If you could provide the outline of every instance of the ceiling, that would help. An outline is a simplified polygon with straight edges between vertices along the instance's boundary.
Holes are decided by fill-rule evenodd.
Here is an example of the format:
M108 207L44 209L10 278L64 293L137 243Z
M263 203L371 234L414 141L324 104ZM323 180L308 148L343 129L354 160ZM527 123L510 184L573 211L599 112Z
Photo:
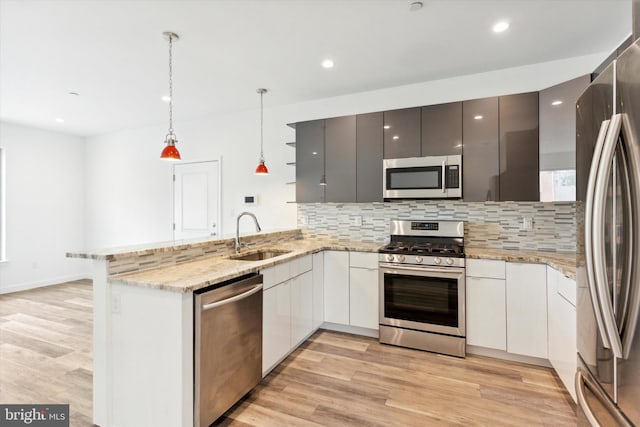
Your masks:
M270 89L264 100L265 108L328 97L603 52L610 52L631 33L631 0L423 0L424 7L415 13L408 10L412 0L203 0L196 1L118 0L0 0L0 120L81 135L99 134L127 128L166 123L168 105L159 98L168 93L168 44L161 32L169 30L179 34L180 40L174 44L174 119L185 120L209 115L259 108L258 86ZM496 35L490 28L499 20L507 20L512 25L508 31ZM325 57L335 60L335 68L325 69L319 65Z

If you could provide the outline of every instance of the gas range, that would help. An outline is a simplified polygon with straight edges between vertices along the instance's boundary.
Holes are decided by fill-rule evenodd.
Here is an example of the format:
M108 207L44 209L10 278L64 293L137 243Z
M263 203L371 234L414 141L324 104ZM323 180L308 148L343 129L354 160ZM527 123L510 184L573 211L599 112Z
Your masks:
M390 243L380 249L379 262L397 265L465 267L464 244L464 223L460 221L430 221L392 220L391 225L391 234Z

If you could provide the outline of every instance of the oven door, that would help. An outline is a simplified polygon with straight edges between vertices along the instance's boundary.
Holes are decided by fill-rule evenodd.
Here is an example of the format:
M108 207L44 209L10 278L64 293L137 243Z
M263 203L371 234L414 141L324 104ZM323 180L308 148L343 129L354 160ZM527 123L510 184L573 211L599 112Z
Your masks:
M380 263L379 267L380 281L380 303L379 320L381 325L392 326L464 337L466 332L465 327L465 268L447 267L409 267Z

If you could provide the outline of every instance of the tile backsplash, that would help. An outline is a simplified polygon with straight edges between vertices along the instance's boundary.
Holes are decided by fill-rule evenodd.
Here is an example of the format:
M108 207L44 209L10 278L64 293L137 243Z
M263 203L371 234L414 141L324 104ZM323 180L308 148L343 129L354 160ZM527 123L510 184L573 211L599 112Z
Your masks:
M576 202L470 202L439 200L432 201L409 201L377 203L314 203L297 205L297 225L312 236L327 236L343 239L385 243L389 238L389 223L391 219L434 220L465 220L465 245L493 248L550 251L576 251ZM530 219L534 222L531 230L521 230L523 218Z

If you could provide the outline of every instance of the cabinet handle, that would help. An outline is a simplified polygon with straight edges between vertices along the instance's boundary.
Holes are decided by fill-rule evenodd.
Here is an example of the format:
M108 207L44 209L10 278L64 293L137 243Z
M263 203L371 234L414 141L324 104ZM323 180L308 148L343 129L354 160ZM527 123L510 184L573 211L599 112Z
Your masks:
M446 193L446 162L444 159L442 162L442 193Z

